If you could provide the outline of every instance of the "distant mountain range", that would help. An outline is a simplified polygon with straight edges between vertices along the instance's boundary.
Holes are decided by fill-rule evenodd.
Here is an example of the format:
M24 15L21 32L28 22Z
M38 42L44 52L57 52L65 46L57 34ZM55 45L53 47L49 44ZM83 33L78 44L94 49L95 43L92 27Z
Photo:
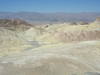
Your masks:
M48 23L61 22L75 22L80 21L89 22L93 21L98 17L100 17L100 13L92 12L84 13L86 12L82 13L61 13L63 12L55 13L45 13L31 12L0 12L0 19L21 19L27 21L31 23L45 23L50 22Z

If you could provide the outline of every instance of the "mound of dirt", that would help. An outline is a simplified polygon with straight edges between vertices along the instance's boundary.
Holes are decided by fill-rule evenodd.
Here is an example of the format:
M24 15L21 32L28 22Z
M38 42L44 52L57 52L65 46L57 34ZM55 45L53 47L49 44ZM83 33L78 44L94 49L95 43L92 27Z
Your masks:
M98 22L100 22L100 17L97 17L96 20Z
M20 19L0 19L0 27L5 27L11 30L21 29L24 30L29 29L31 26L32 25L27 22Z
M95 21L94 20L93 24L100 25L100 17L97 17Z
M0 27L0 55L6 55L12 52L19 52L23 50L28 47L29 47L29 46L25 39L23 32L19 32L6 29L7 28Z
M47 28L43 30L45 30L44 34L38 37L38 40L50 43L64 43L65 41L65 43L69 42L82 41L96 40L100 40L100 26L98 25L92 24L94 25L79 25L75 26L65 25L56 25L50 26Z
M8 26L7 27L11 26L22 25L31 25L25 21L24 21L20 19L0 19L0 26L6 26L4 27Z
M100 31L96 30L92 31L76 31L72 32L74 31L70 32L58 32L55 34L57 39L58 39L63 42L68 42L77 41L81 41L94 40L100 40Z

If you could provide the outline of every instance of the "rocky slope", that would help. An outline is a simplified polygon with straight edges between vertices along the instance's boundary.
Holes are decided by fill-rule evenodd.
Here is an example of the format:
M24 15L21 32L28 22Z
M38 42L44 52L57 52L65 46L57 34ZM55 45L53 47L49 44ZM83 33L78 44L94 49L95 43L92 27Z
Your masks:
M16 30L12 30L5 27L0 27L0 75L100 75L100 51L100 25L99 25L95 23L90 23L92 24L84 25L75 25L61 24L57 24L45 26L37 26L33 27L31 26L30 28L23 30L19 30L19 28L16 28Z
M32 25L27 22L20 19L0 19L0 27L4 27L11 30L17 30L15 29L20 30L26 30L30 28L31 26Z

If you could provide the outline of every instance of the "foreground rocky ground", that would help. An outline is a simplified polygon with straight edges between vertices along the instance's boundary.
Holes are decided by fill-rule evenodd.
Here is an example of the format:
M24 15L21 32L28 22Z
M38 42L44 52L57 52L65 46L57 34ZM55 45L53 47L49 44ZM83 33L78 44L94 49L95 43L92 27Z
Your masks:
M100 42L98 41L85 41L87 42L82 42L70 44L64 44L48 45L37 48L32 49L27 51L25 51L18 53L15 54L11 54L7 56L0 57L0 74L3 75L99 75L100 69L100 51Z
M27 29L23 30L21 30L21 27L23 28L23 26L18 26L15 30L8 27L0 27L0 75L100 75L100 25L97 25L96 23L92 23L88 25L72 25L62 24L56 25L56 24L49 26L41 26L31 27Z

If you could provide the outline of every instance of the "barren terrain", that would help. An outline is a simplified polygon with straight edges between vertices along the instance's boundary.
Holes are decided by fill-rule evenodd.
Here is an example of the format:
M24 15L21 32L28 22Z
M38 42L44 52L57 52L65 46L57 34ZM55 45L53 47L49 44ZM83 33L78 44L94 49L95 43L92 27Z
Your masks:
M79 25L72 25L65 23L49 25L37 26L25 26L28 25L28 24L24 22L26 24L20 23L18 23L18 26L14 26L13 28L13 25L7 27L3 26L0 27L0 75L100 75L100 23L96 21L94 22L89 23L91 24ZM15 23L17 22L16 20ZM24 25L24 30L23 28Z

